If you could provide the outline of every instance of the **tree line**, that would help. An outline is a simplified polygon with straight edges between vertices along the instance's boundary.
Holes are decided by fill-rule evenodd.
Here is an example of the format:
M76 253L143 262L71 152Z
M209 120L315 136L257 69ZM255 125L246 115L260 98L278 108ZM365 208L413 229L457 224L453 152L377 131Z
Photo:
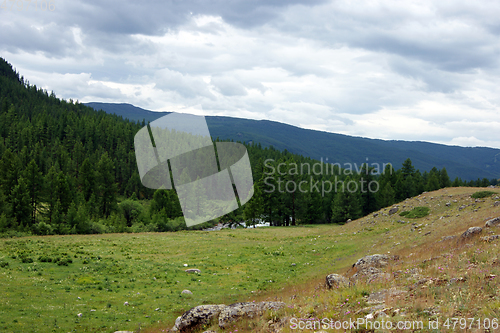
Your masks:
M177 196L174 190L153 190L142 186L137 169L134 150L134 135L147 123L135 122L88 107L76 101L59 99L56 95L31 84L16 72L8 62L0 57L0 233L10 235L26 233L45 234L95 233L137 231L174 231L186 228ZM246 220L251 224L263 219L275 225L291 225L307 223L337 223L355 218L426 190L432 190L448 186L483 186L490 183L487 179L468 182L456 179L451 183L444 168L421 173L413 168L408 159L398 171L388 170L380 175L365 173L346 175L341 168L336 169L336 177L345 182L360 182L376 180L381 188L375 193L333 191L325 195L312 191L298 191L290 192L268 191L268 184L274 180L266 180L266 159L287 165L286 180L298 182L307 179L306 175L288 174L293 163L313 164L318 162L309 158L257 144L246 145L249 154L254 180L254 195L250 202L222 218L194 227L203 228L219 222L237 222ZM333 175L314 175L316 181L332 180Z

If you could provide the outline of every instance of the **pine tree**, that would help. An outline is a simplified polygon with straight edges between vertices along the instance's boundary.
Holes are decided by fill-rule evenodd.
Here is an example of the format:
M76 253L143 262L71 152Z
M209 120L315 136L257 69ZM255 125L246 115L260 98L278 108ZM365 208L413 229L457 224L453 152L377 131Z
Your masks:
M246 226L255 225L258 219L260 219L261 215L263 211L263 201L262 194L260 188L256 185L254 185L254 192L252 197L244 206L244 217L246 221Z
M349 190L348 184L355 181L350 178L351 177L347 177L344 183L345 187L336 193L333 203L332 208L332 222L337 223L345 222L350 219L356 219L361 217L362 212L360 204L359 185L358 187L358 191L350 191L355 189L351 186L351 190Z
M451 186L451 182L446 169L444 166L440 171L439 176L440 176L439 179L440 187L442 188L449 187Z
M14 186L11 193L12 201L12 214L17 221L19 223L20 227L25 226L29 226L31 221L31 211L30 198L28 192L27 183L25 179L21 176L18 180L18 184Z
M97 175L96 179L97 181L96 185L99 198L99 211L102 216L108 217L113 210L115 210L117 201L116 198L116 194L117 188L115 183L114 170L114 166L112 160L109 158L107 153L104 153L99 161L97 165Z
M39 169L35 161L31 160L26 169L24 173L24 177L27 182L28 194L30 198L31 206L31 215L32 219L31 224L35 224L36 215L39 204L42 198L43 193L43 179L42 174Z

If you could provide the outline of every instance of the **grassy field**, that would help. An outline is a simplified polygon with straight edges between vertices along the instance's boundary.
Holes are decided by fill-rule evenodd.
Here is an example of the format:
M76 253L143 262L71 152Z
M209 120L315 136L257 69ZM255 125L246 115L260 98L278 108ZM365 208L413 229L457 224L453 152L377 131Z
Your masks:
M282 299L295 307L289 315L299 315L301 310L316 315L323 313L334 317L337 298L346 295L319 290L326 274L334 272L346 272L357 259L367 254L388 252L406 257L419 258L444 250L433 245L443 236L458 234L470 226L483 224L487 219L500 214L500 207L493 207L494 198L486 198L477 203L470 196L477 188L443 189L401 202L398 214L388 215L388 208L342 226L328 225L228 230L207 232L197 231L170 233L117 234L31 237L0 240L0 282L3 286L0 301L0 332L112 332L119 330L158 332L171 327L177 316L195 305L271 299ZM411 210L416 207L429 207L429 215L416 219L400 216L399 212ZM185 273L188 268L200 268L201 274ZM192 295L180 294L185 289L191 290ZM368 291L360 287L360 298ZM361 306L362 302L354 306L352 311ZM460 205L469 205L460 211ZM325 305L329 310L322 310Z
M112 332L116 330L135 330L163 322L173 322L177 316L195 305L213 303L227 303L261 298L287 285L299 283L351 262L361 249L359 244L350 242L348 237L336 232L341 226L322 226L244 229L213 232L196 231L171 233L87 235L32 237L0 240L0 271L0 282L3 287L0 300L0 331L5 332L93 331ZM187 268L199 268L202 274L185 273ZM185 289L191 290L192 295L180 294Z

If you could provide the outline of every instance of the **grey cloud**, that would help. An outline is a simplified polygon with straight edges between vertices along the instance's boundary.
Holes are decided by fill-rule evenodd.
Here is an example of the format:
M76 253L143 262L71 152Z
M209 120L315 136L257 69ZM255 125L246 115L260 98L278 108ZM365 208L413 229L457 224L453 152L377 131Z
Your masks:
M284 0L264 0L248 1L242 0L230 1L216 0L208 1L204 0L182 1L178 0L141 2L137 1L95 1L89 0L80 2L76 1L66 5L70 15L66 22L68 24L75 24L89 30L111 33L157 35L162 34L171 29L176 29L190 19L191 15L207 15L220 16L227 22L238 27L249 28L264 24L279 15L282 9L293 5L302 3L312 6L325 2L322 0L294 0L290 1Z
M214 100L215 96L208 90L208 84L200 78L182 74L178 72L167 69L163 69L156 72L155 80L154 80L156 88L166 91L173 91L185 98L194 98L201 96Z
M239 81L232 77L215 77L211 79L211 83L215 86L218 91L224 95L229 96L243 96L248 94L245 88Z
M9 22L5 21L0 25L2 32L0 39L3 49L12 53L17 53L21 51L33 53L41 52L48 57L61 57L69 55L70 50L79 48L74 40L72 32L68 29L61 29L61 27L54 23L43 26L38 29L36 26L28 24L29 23L21 19L20 21Z

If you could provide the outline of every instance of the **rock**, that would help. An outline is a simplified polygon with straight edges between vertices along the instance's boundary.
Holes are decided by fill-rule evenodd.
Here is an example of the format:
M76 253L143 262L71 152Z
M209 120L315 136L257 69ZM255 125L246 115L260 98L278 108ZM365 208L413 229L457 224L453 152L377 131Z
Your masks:
M500 217L497 217L489 220L485 223L485 227L492 227L497 226L500 222Z
M451 204L452 203L448 202L445 204L447 207L451 206Z
M443 238L439 241L441 242L451 240L456 238L458 236L454 235L450 235L452 236L447 236L441 237Z
M383 254L373 254L375 255L369 255L361 258L352 266L356 269L356 273L350 278L355 282L361 278L366 279L367 283L374 281L378 279L388 279L392 277L389 273L385 273L378 268L386 267L390 259L396 260L400 258L396 256L390 256Z
M460 277L458 278L454 278L450 279L449 283L451 284L456 283L460 283L468 281L466 277Z
M197 269L186 269L185 272L188 273L195 273L200 274L201 272L201 270Z
M395 214L398 210L400 208L396 207L394 207L390 209L388 213L388 215L390 215Z
M374 306L363 308L359 310L355 313L356 315L359 314L370 314L378 310L380 310L384 309L384 305L382 304Z
M116 331L113 333L135 333L132 331Z
M372 255L368 255L361 258L357 260L357 262L352 266L359 269L367 267L377 267L377 268L386 266L388 261L391 258L387 255L383 254L376 254Z
M219 315L219 327L224 328L228 327L229 324L243 317L249 318L253 318L259 316L263 314L265 310L272 310L276 311L287 306L282 302L244 302L240 303L236 303L223 308Z
M82 313L78 313L77 315L78 317L82 317L83 316Z
M215 331L211 330L209 331L205 331L202 333L217 333Z
M460 236L465 239L473 237L473 236L478 234L482 232L482 228L480 227L471 227Z
M172 327L172 331L176 331L174 332L178 331L178 328L180 324L181 318L181 316L179 316L178 318L177 316L173 329Z
M178 317L174 326L172 329L173 331L186 332L191 331L192 329L201 325L208 324L214 317L218 316L221 311L227 306L223 304L217 305L200 305L192 308L184 313L182 316Z
M337 274L330 274L326 276L326 283L329 288L333 288L348 287L350 283L348 279L341 275Z
M459 207L459 211L460 211L466 208L466 207L467 206L463 205Z
M403 290L392 288L388 290L386 289L376 292L370 294L367 300L367 304L380 304L385 303L385 300L389 298L394 299L392 298L397 298L404 294L408 292Z
M361 279L365 279L367 283L373 282L373 281L381 279L390 279L391 277L390 273L385 273L381 270L377 268L373 267L366 267L360 270L351 277L351 279L355 282Z
M500 235L494 235L490 236L487 236L479 238L481 239L481 241L490 242L499 238L500 238Z
M128 306L130 304L127 302L128 301L124 302L124 306Z
M494 204L495 207L500 206L500 201L495 201Z
M373 217L377 217L379 214L380 213L375 213L374 212Z
M191 291L186 289L187 290L184 290L180 293L183 294L193 294Z

